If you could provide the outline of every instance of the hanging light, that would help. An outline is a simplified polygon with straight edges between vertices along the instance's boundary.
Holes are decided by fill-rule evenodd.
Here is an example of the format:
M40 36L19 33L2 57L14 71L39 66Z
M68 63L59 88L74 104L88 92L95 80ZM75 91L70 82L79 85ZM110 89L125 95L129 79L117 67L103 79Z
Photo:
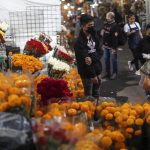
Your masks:
M68 6L66 5L64 5L64 9L67 10L68 8Z

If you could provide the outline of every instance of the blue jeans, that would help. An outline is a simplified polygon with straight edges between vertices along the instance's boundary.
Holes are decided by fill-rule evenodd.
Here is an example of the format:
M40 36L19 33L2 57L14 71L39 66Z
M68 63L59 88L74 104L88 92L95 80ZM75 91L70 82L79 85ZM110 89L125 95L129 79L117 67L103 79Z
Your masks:
M95 98L99 98L100 94L100 84L93 84L91 79L89 78L90 79L86 79L88 78L84 79L82 77L82 81L84 89L85 96L93 96Z
M111 53L111 50L107 48L103 48L104 53L105 67L106 72L109 76L111 73L111 64L112 62L112 71L113 75L115 72L117 75L118 71L118 67L117 64L118 66L117 61L117 53ZM111 61L111 63L109 62ZM111 60L110 59L111 57Z

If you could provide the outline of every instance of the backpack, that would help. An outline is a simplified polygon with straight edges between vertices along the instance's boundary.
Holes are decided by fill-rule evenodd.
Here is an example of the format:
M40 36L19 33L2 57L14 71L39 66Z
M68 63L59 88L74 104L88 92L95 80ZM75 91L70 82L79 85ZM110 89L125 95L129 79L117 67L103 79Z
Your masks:
M118 45L121 46L125 45L127 41L127 36L123 29L123 27L122 29L119 25L118 30L119 30L118 35Z
M126 44L127 40L127 36L125 32L124 31L123 27L120 27L122 26L115 23L113 26L116 26L117 24L118 32L118 46L122 46Z

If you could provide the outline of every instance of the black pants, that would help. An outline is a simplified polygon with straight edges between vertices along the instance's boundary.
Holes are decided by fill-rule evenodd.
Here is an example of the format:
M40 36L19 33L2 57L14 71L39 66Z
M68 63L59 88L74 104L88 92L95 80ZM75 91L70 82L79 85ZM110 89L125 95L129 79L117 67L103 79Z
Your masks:
M132 62L130 63L135 65L135 69L138 70L140 69L139 64L139 60L142 66L145 62L145 58L144 60L143 57L138 55L136 49L131 49L132 54L134 59L131 61Z

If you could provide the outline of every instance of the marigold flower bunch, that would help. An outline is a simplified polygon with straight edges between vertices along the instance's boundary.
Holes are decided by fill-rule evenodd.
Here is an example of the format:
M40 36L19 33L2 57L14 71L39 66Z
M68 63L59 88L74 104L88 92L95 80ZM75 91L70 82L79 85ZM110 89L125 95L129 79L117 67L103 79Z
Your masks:
M120 129L127 139L129 139L133 138L142 134L142 127L145 121L145 116L147 121L148 121L150 109L150 105L148 103L142 104L138 104L132 105L134 104L124 103L124 104L120 106L113 102L108 102L104 101L106 102L102 102L102 104L97 107L97 109L100 113L100 118L102 119L103 127L107 129L112 131L116 129Z
M80 76L75 68L73 68L69 71L71 72L64 77L64 78L68 83L68 85L73 94L73 97L76 98L80 98L84 97L84 91L82 81L80 77Z
M26 76L28 75L22 74L19 75L15 73L10 73L6 74L0 73L0 112L4 112L12 110L13 108L20 107L24 107L27 112L31 111L30 110L31 102L30 96L31 86L32 83L30 77Z
M21 70L27 71L31 73L33 73L37 71L42 69L43 68L43 64L41 63L39 59L35 58L35 57L22 54L14 54L12 58L12 66L18 68L23 69Z

